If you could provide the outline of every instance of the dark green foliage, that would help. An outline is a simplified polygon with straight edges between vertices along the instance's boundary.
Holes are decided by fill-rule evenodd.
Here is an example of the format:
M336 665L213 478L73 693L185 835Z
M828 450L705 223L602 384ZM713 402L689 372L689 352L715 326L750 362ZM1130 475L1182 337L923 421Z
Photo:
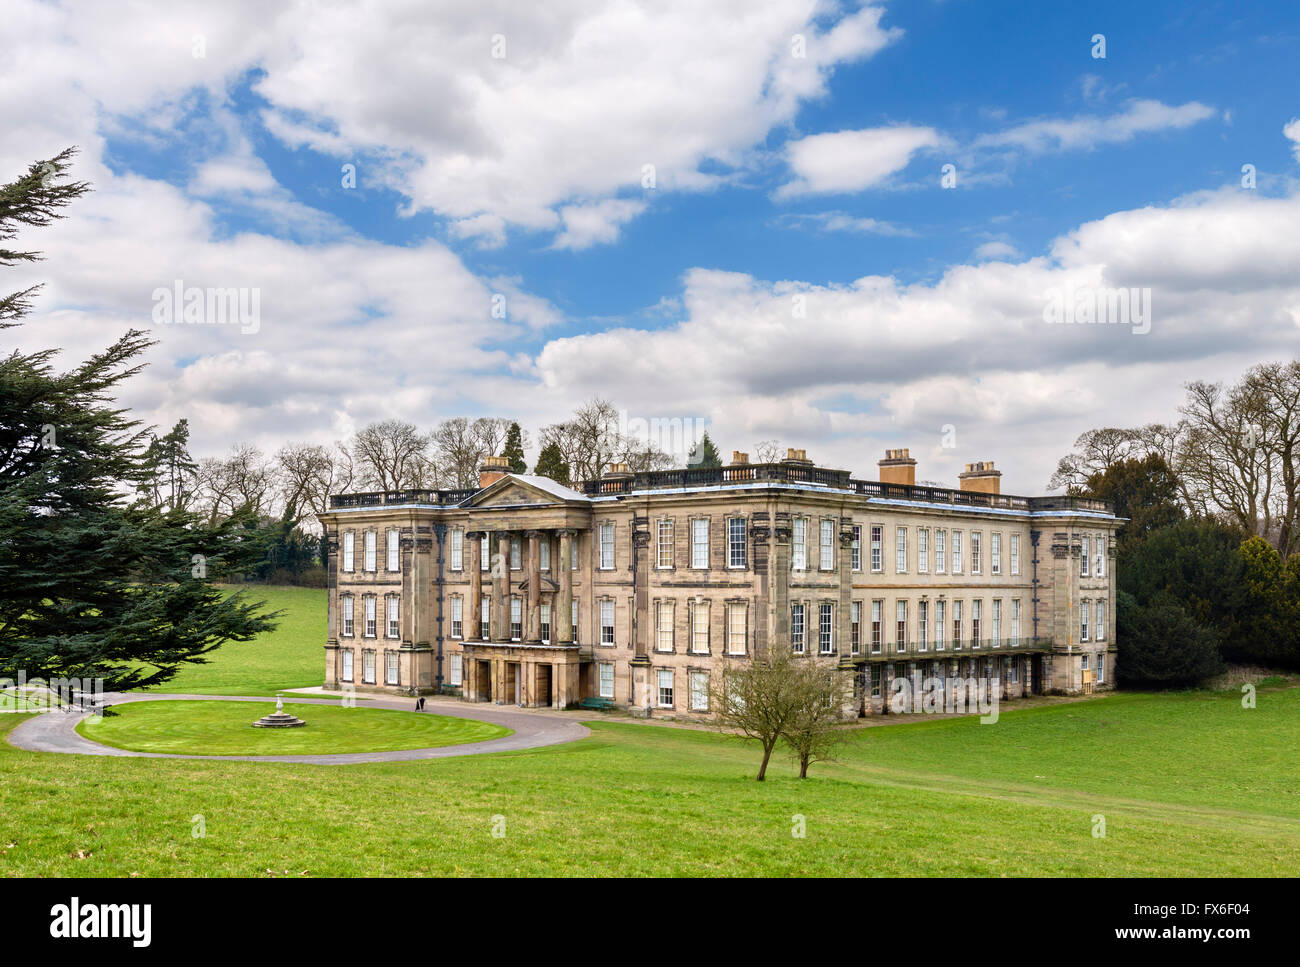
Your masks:
M722 464L718 450L706 431L688 458L688 465L695 468L707 469L720 468Z
M508 428L504 447L503 456L509 461L510 471L514 473L526 473L527 467L522 440L522 431L520 425L516 422L512 422Z
M570 484L570 470L557 443L552 442L543 447L540 453L534 473L538 475L547 477L566 486Z
M1163 592L1147 605L1139 605L1131 594L1121 591L1117 594L1117 623L1118 673L1122 683L1150 687L1193 686L1223 671L1224 666L1219 653L1220 637L1216 631L1194 620L1174 597Z

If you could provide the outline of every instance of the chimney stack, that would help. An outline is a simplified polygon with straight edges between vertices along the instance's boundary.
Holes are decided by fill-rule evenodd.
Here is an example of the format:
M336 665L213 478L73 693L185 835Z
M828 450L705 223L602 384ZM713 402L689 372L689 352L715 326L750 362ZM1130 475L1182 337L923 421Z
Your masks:
M795 464L799 465L812 466L813 462L807 458L805 449L787 448L787 456L780 462L787 464Z
M917 462L915 458L911 458L908 447L899 449L886 449L885 457L878 462L879 474L879 481L883 483L910 486L915 486L915 470Z
M608 469L602 476L602 480L627 478L633 476L630 470L629 464L625 462L612 462L608 464Z
M510 466L508 458L501 456L487 456L480 468L480 489L485 488L506 476L510 471Z
M995 469L993 460L967 464L965 472L959 474L959 485L961 490L991 494L999 494L1001 472Z
M733 451L731 466L745 466L749 464L749 454L739 451Z

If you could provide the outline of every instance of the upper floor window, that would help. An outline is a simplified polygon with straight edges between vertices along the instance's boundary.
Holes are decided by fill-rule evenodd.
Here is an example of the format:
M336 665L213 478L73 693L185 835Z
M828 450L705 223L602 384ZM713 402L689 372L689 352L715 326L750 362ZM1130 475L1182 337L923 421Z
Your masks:
M1010 537L1010 544L1009 548L1010 558L1010 572L1012 576L1018 576L1020 573L1020 536L1013 533Z
M610 599L601 599L600 604L600 642L604 645L614 645L615 637L614 614L614 602Z
M398 599L395 595L386 597L387 619L387 638L398 638L400 635L399 622Z
M927 573L929 570L929 530L925 528L920 528L917 533L918 541L918 552L917 565L918 573Z
M819 654L828 655L833 653L833 606L829 603L821 603L819 607Z
M484 532L480 540L480 571L486 571L490 570L491 563L490 536L488 532Z
M1101 641L1106 639L1106 605L1104 601L1097 601L1096 606L1096 624L1094 634L1094 640Z
M945 637L946 633L945 628L947 618L946 613L946 603L943 599L935 602L935 624L934 629L935 639L935 651L943 651L945 646Z
M705 569L709 567L709 522L707 518L698 518L691 521L692 533L692 568Z
M657 567L663 569L673 568L673 521L669 519L658 520L657 529Z
M970 536L971 558L971 574L980 574L982 570L982 534L979 532L972 532Z
M543 643L549 644L551 640L551 604L544 603L539 606L540 618L540 636Z
M871 525L871 571L880 573L883 569L883 550L882 546L883 538L883 528L879 525Z
M522 600L518 597L512 597L510 600L510 634L511 640L518 641L522 639Z
M376 570L376 543L377 535L375 531L366 531L364 539L364 570L368 572L372 572Z
M351 638L354 634L354 599L349 595L343 597L341 601L342 613L342 634Z
M600 524L599 532L600 548L600 569L605 570L612 570L614 566L614 524L608 522Z
M991 574L996 575L1000 575L1002 571L1001 544L1001 534L995 533L990 536L990 564Z
M805 651L805 605L795 603L792 607L791 626L791 638L794 652L802 655Z
M873 600L871 604L871 642L870 646L872 654L879 654L881 650L882 638L882 620L883 602L879 600Z
M1014 647L1019 644L1020 632L1020 619L1021 603L1020 599L1013 599L1011 603L1011 624L1010 633L1011 643Z
M539 570L544 573L549 573L551 569L550 554L551 547L549 538L543 537L539 539Z
M1091 605L1090 601L1085 599L1081 601L1080 614L1080 633L1079 637L1080 641L1087 641L1089 637L1089 612Z
M1001 641L1002 603L1002 599L994 599L992 602L992 632L991 637L994 647L999 646Z
M792 568L797 571L805 570L807 566L807 545L806 541L807 519L800 517L795 517L792 522L793 529L792 552Z
M364 637L373 638L377 637L376 597L372 596L368 596L364 598Z
M747 537L745 520L741 518L730 518L728 522L728 566L732 568L745 568L747 563Z
M852 601L850 607L850 632L851 654L856 655L860 653L861 649L861 603L857 601Z
M962 574L962 532L954 530L951 534L952 549L951 568L951 573L956 574Z
M903 573L907 571L908 553L908 540L906 527L896 527L896 572Z
M509 566L511 570L520 570L522 566L522 541L519 536L515 535L510 537L509 548L510 559Z
M354 572L354 533L350 531L343 533L343 570L346 572Z
M657 606L657 651L670 652L674 650L673 631L673 606L671 602L661 601Z
M451 609L451 635L454 639L463 637L463 598L459 596L454 596L450 599Z
M746 605L742 603L731 603L727 605L728 615L728 652L733 655L742 655L746 653L747 630L747 614Z
M935 559L935 573L940 574L946 573L946 530L936 530L935 537L934 557Z
M861 552L862 530L861 525L853 525L852 530L851 557L851 567L854 572L860 572L862 567Z
M918 622L918 633L917 637L918 649L922 651L926 650L928 646L929 622L929 601L921 600L918 604L917 618Z
M453 528L451 532L450 551L450 566L452 570L457 571L463 570L463 557L464 531L460 528Z
M834 521L827 519L823 519L820 526L820 570L833 570L835 565L834 560Z
M1098 536L1095 540L1094 544L1095 548L1095 564L1094 571L1096 577L1103 577L1105 573L1106 541L1104 537Z
M1089 556L1090 550L1089 539L1086 535L1081 538L1081 567L1080 574L1085 577L1089 576L1090 571L1089 564Z
M907 602L903 600L896 601L896 650L901 652L905 649L907 638Z
M400 547L399 536L399 531L395 529L391 529L387 531L386 542L386 557L387 555L386 567L388 571L394 572L399 570L399 551Z
M982 599L976 599L972 601L971 619L972 637L972 647L978 648L980 644L982 612Z
M709 602L705 600L692 602L690 611L692 651L706 655L709 651L709 619L710 609Z
M952 637L955 649L961 649L963 626L962 601L953 601L952 607L953 617L953 630Z

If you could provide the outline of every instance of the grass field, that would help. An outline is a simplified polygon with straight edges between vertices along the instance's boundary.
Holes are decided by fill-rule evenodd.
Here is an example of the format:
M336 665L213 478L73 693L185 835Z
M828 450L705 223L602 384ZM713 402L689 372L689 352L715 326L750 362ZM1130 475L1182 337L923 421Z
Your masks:
M997 725L981 726L976 719L945 719L866 728L856 732L837 763L815 765L809 780L800 782L786 760L775 760L766 783L753 782L757 750L738 739L608 717L589 723L594 735L576 743L524 752L405 763L332 766L75 757L30 753L0 743L0 875L421 875L657 875L1288 876L1300 869L1300 688L1284 685L1260 690L1257 709L1242 709L1239 693L1126 694L1015 711L1006 704ZM274 668L281 649L294 663L299 647L281 631L258 643L259 681L285 680ZM234 675L225 657L204 669ZM0 716L1 734L26 716ZM792 836L801 816L807 836ZM200 815L205 836L192 835ZM1093 836L1103 816L1106 836Z
M275 708L267 703L202 701L162 701L123 704L94 724L84 720L76 730L89 739L120 748L136 751L196 755L289 755L368 752L426 748L490 740L510 734L509 729L484 722L404 711L286 703L283 710L306 721L308 725L290 729L257 729L250 724Z
M206 656L206 664L184 665L174 678L152 690L179 694L272 695L280 690L321 685L324 675L324 647L327 626L325 590L312 588L243 585L238 588L230 587L226 591L245 590L249 599L266 601L265 611L284 610L275 632L251 642L227 644Z

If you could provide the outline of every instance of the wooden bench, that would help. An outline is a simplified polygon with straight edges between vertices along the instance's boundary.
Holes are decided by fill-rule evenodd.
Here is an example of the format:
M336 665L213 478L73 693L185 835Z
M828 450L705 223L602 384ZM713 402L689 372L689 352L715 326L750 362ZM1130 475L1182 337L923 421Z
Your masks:
M613 708L615 703L609 699L597 697L586 697L580 703L580 708L607 711Z

